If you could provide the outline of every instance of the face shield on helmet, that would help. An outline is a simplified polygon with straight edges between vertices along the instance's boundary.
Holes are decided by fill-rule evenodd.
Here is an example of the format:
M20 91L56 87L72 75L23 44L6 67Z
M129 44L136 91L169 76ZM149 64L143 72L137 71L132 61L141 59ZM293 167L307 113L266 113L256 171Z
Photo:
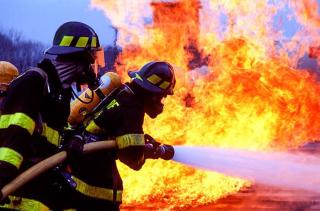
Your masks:
M105 61L104 52L103 48L100 48L94 52L94 59L95 59L93 64L91 65L95 68L92 69L94 69L96 74L98 73L99 68L101 68L105 67Z
M104 50L103 48L98 48L91 52L90 53L90 58L91 56L90 64L87 71L84 71L83 80L82 80L83 82L87 81L88 87L93 90L99 86L99 83L96 77L98 75L99 69L105 67L105 63Z

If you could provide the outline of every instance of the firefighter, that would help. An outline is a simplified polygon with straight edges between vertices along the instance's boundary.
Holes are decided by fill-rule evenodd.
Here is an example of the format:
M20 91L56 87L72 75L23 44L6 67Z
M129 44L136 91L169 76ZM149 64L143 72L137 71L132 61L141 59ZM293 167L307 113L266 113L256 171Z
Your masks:
M78 210L119 210L119 205L121 204L123 187L121 178L116 167L116 158L135 170L139 170L143 165L146 158L157 158L172 159L174 152L173 147L166 145L161 145L149 136L144 134L143 127L144 117L145 113L152 118L156 118L163 110L163 105L162 100L168 96L173 94L173 89L175 85L175 78L172 66L166 62L150 62L142 67L139 71L133 72L129 72L129 76L133 79L128 83L122 84L119 88L115 89L107 99L105 106L95 116L87 125L85 131L88 142L110 139L115 139L117 143L118 149L110 151L103 151L88 155L83 155L74 162L71 162L71 173L69 176L70 186L74 186L74 193L70 197L74 203L70 208L74 208ZM150 147L146 148L146 140L153 145Z
M44 58L37 66L28 70L9 85L7 95L3 103L3 112L0 118L0 189L20 173L31 166L49 156L59 151L58 147L61 141L61 135L63 130L66 125L70 110L70 102L72 95L72 85L74 82L78 86L86 83L93 90L97 85L97 80L93 67L99 56L103 50L100 46L97 34L90 26L80 22L66 22L59 27L56 32L53 40L53 44L49 49L45 51ZM51 195L52 191L49 182L52 177L51 171L34 180L19 190L12 196L7 197L2 203L2 207L19 210L56 210L57 203ZM70 137L70 143L74 142L77 144L70 144L68 149L68 157L72 157L72 153L76 153L81 150L82 145L76 143L79 143L80 136Z
M19 75L18 69L11 63L6 61L0 61L0 116L1 114L1 108L2 102L5 96L6 96L7 90L9 83Z

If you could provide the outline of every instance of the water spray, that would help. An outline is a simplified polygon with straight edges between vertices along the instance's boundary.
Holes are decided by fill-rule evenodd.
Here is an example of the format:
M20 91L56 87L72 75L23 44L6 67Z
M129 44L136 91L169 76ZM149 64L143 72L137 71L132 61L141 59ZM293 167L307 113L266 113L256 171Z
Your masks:
M299 189L316 193L320 193L320 158L315 156L302 153L276 152L263 152L232 149L226 149L210 147L178 146L174 146L175 154L173 160L193 167L221 173L227 175L241 178L261 184L292 189Z

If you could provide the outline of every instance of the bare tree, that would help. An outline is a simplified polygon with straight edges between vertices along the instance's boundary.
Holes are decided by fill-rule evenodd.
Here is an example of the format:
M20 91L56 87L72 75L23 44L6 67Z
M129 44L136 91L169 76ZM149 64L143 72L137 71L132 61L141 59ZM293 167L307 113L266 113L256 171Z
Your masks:
M8 32L0 31L0 60L8 61L16 65L20 72L24 72L29 66L35 66L39 62L42 57L45 47L42 43L28 40L24 39L21 33L18 32L11 29Z

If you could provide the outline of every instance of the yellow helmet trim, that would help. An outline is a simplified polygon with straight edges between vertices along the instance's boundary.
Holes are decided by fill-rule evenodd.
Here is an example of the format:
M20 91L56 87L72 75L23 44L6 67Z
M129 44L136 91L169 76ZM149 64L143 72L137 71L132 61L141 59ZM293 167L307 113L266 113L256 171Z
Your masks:
M92 37L91 46L92 47L96 47L97 45L97 38L96 37Z
M60 46L70 46L71 43L74 37L75 36L64 36L59 45Z
M170 82L165 81L161 83L159 87L163 89L167 89L169 87L170 83Z
M86 47L89 39L89 37L79 37L79 38L77 42L75 47L80 47L82 48Z
M155 74L152 75L147 78L147 79L150 83L155 84L159 83L162 79L158 76Z

